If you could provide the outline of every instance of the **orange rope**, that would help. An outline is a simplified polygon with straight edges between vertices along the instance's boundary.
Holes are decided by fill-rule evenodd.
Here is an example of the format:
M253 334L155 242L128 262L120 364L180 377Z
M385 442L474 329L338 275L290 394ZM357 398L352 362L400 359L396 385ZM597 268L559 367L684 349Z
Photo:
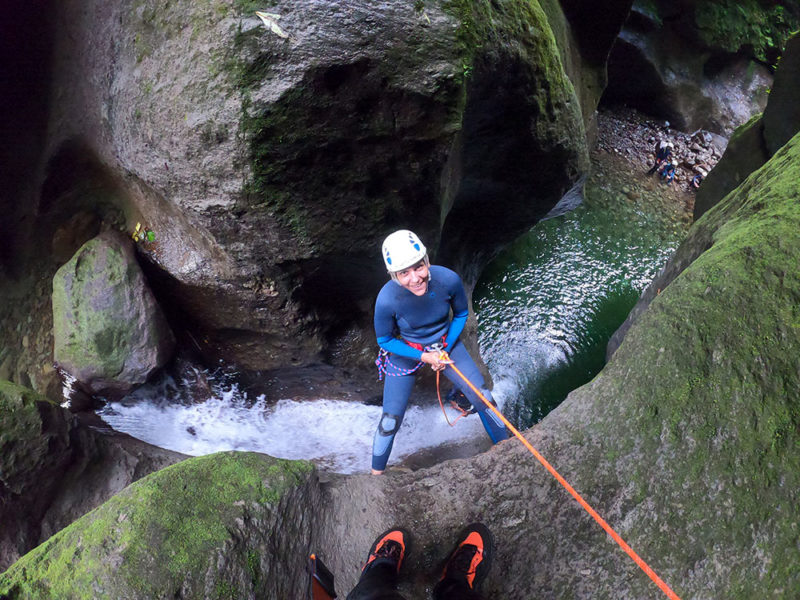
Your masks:
M448 417L440 393L440 371L436 371L436 381L437 395L441 409L449 426L453 427L460 419L468 414L467 412L462 410L460 415L451 423Z
M499 417L506 426L525 446L553 476L597 522L631 558L671 600L681 600L672 590L621 537L578 493L522 435L502 414L496 407L495 408L452 362L448 364L492 411Z

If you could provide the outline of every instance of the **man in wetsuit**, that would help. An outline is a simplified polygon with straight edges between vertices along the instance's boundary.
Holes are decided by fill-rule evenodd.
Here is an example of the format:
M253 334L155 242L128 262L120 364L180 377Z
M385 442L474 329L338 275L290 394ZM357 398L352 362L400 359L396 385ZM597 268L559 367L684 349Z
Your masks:
M399 230L387 237L382 247L384 261L391 278L379 292L375 307L374 324L378 344L382 350L381 371L386 375L383 398L383 413L373 441L372 474L381 474L385 469L396 434L402 422L417 370L424 364L429 364L434 370L441 371L464 393L477 412L490 438L496 443L509 437L509 431L498 418L441 358L440 345L448 354L450 359L491 403L492 397L478 368L459 339L468 318L468 304L463 284L456 273L442 266L430 265L425 247L413 231Z

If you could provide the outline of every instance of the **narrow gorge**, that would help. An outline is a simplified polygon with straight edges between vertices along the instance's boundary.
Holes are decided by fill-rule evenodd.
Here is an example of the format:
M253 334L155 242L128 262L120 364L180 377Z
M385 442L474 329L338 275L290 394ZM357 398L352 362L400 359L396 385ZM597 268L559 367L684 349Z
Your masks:
M269 0L206 0L202 2L14 0L2 25L3 86L0 263L0 598L306 599L306 558L315 552L334 573L341 598L354 586L374 535L401 524L415 535L399 591L411 598L428 598L456 530L478 520L494 531L497 552L483 591L491 598L658 598L663 593L515 438L489 447L474 416L449 429L440 412L432 373L420 380L386 475L369 475L369 453L382 399L375 371L374 301L386 278L379 244L393 229L412 228L428 243L431 260L461 273L471 304L465 344L482 355L501 409L529 440L683 600L800 596L800 307L800 110L800 6L796 2L515 0ZM673 143L677 171L671 184L647 172L659 140Z

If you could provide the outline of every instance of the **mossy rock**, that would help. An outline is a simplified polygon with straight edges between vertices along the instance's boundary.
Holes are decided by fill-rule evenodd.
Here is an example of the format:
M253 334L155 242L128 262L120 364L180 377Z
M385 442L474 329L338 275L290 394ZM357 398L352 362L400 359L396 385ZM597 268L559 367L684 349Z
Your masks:
M738 128L731 137L722 159L711 171L697 192L694 210L694 218L698 219L715 204L744 181L744 179L766 162L769 156L764 142L763 133L764 127L761 113L755 116Z
M702 597L712 588L714 597L743 599L792 594L800 588L800 573L797 569L797 524L800 520L800 377L797 358L800 353L800 214L800 134L697 222L671 263L687 265L637 319L613 359L595 381L570 395L566 412L591 404L591 431L579 435L597 436L598 446L579 466L582 480L589 482L599 473L613 472L628 487L615 498L603 498L604 505L626 505L626 535L640 554L652 559L651 565L664 565L682 597Z
M797 33L787 42L785 52L779 63L768 105L764 112L764 137L767 149L771 156L800 130L800 103L798 99L800 95L800 33Z
M457 39L465 68L465 101L461 118L461 129L453 147L441 211L445 216L441 239L446 241L436 258L456 268L470 286L483 266L480 258L488 257L544 216L589 168L588 153L581 103L565 68L556 38L547 15L538 2L517 1L502 3L463 0L442 3L443 10L460 20ZM558 39L565 40L562 20ZM552 22L559 23L553 13Z
M792 2L778 2L754 0L735 1L731 0L698 1L694 9L697 28L701 37L709 47L718 48L733 54L742 51L749 51L759 60L766 63L779 56L787 40L800 24L797 17L797 11Z
M130 241L113 231L108 231L85 243L68 262L59 269L53 279L54 358L59 365L94 393L117 392L123 393L144 382L171 357L175 339L138 266Z
M133 484L20 559L0 576L0 597L35 599L203 598L300 597L306 581L286 571L286 579L277 576L286 560L302 563L310 525L294 512L308 505L309 494L313 493L312 466L307 462L281 460L254 453L225 452L184 461L153 474Z

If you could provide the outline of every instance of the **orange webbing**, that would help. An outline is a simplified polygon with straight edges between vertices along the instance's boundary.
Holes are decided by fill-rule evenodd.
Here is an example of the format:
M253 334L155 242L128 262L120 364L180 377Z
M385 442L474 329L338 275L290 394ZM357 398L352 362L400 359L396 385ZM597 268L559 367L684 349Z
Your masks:
M522 435L502 414L499 410L488 401L482 394L463 374L452 362L449 365L478 396L502 421L506 426L525 446L553 476L597 522L631 558L671 600L681 600L672 590L636 553L614 530L578 493Z
M437 395L441 409L445 417L447 423L452 427L458 422L458 420L465 416L467 413L463 411L461 413L453 422L450 422L441 398L440 389L440 371L436 371L436 381Z

